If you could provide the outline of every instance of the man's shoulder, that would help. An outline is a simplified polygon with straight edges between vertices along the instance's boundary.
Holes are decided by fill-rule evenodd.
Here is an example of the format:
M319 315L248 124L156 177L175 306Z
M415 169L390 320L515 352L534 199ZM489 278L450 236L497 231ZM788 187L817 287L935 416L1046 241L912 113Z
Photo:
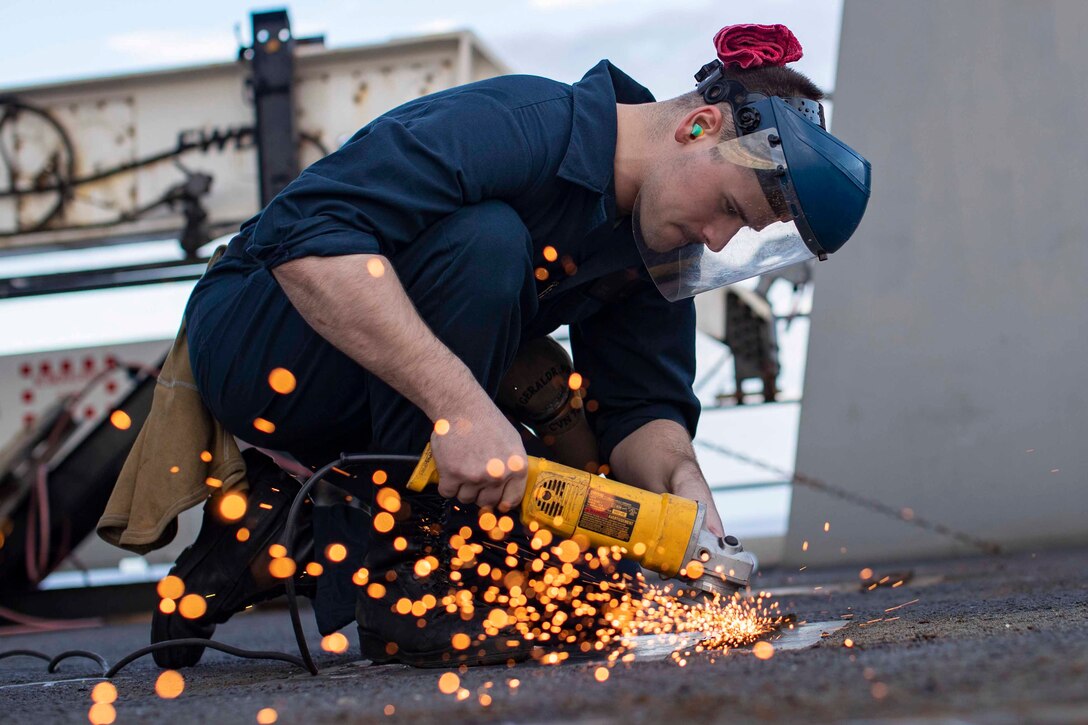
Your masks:
M461 87L466 91L479 93L491 98L511 110L548 101L569 99L572 95L572 86L561 82L539 76L514 74L494 77Z

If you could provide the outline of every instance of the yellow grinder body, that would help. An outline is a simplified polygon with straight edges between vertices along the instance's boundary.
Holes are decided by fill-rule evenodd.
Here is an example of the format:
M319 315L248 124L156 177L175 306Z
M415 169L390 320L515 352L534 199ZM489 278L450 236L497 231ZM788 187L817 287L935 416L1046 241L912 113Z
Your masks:
M674 495L654 493L537 457L528 457L526 490L520 508L522 522L527 525L533 522L559 535L584 543L589 548L618 546L625 557L667 577L676 576L693 555L692 546L701 529L705 513L700 503ZM438 472L429 444L407 485L409 490L422 491L427 485L438 481Z

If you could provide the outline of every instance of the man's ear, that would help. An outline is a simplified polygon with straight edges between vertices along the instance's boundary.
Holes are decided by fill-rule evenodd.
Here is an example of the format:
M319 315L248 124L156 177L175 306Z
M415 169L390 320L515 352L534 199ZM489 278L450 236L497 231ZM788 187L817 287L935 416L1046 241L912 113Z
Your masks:
M716 143L725 120L721 110L717 105L704 105L690 111L674 130L674 138L678 143L685 144L699 141L704 138L709 138L713 139L712 143ZM692 135L696 125L701 129L701 133Z

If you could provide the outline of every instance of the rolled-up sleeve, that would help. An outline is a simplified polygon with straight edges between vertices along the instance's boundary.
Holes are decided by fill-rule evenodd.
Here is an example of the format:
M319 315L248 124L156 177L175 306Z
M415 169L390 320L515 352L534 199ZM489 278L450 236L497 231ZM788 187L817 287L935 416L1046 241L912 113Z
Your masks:
M366 253L393 254L399 246L409 243L431 225L464 205L514 196L528 186L532 173L531 155L524 133L508 108L484 94L463 94L455 104L451 99L437 99L402 112L381 117L359 131L344 146L306 169L273 199L256 220L244 250L267 269L305 256L332 256Z
M694 437L700 413L700 404L692 389L695 373L695 307L692 299L671 303L664 299L650 283L624 301L606 306L585 321L571 325L571 340L575 366L588 383L587 399L597 402L596 410L587 412L598 438L602 460L608 461L615 446L638 428L652 420L667 419L679 423Z

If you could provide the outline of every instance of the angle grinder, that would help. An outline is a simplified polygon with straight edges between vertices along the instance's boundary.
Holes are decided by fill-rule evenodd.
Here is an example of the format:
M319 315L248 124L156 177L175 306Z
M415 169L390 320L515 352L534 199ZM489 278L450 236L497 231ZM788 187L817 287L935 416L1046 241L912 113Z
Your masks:
M616 548L624 558L632 560L667 579L676 577L692 594L727 597L748 586L757 565L755 555L745 551L736 536L720 537L705 529L706 504L667 493L658 494L531 455L528 459L526 487L520 510L520 519L526 526L533 522L557 535L577 541L583 550L601 547ZM417 493L438 480L438 471L429 443L406 486Z

